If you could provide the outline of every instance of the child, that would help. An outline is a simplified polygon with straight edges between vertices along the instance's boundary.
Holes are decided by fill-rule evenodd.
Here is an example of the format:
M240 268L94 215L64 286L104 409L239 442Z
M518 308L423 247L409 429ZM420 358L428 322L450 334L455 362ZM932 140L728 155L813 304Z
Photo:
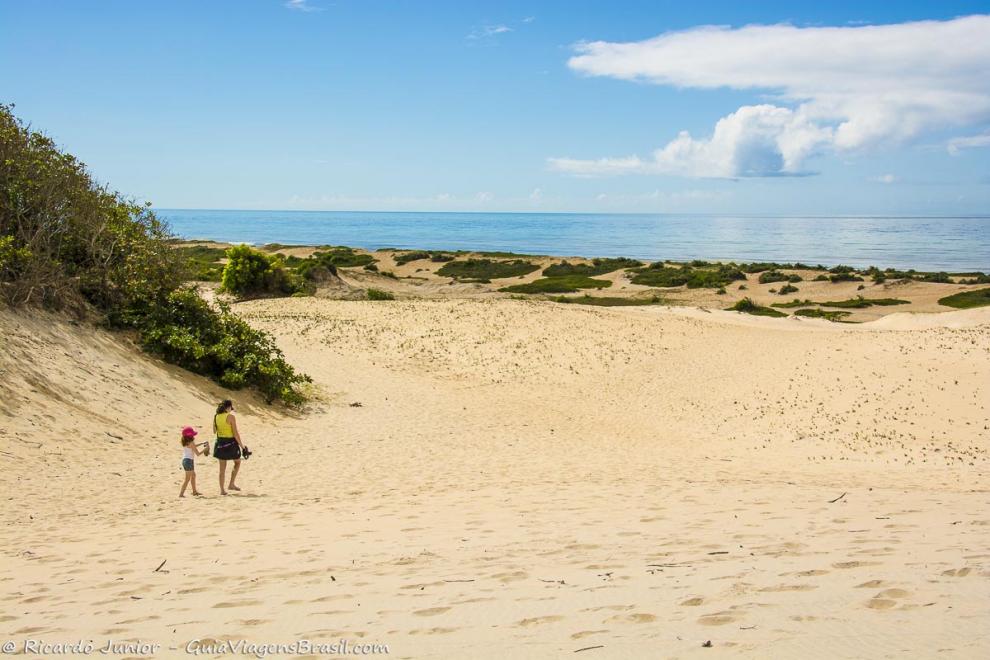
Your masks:
M188 426L182 429L181 442L183 449L182 467L184 471L185 478L180 491L179 498L183 497L188 484L192 484L192 495L199 496L202 494L196 490L196 481L194 457L204 453L194 441L197 434L196 430Z

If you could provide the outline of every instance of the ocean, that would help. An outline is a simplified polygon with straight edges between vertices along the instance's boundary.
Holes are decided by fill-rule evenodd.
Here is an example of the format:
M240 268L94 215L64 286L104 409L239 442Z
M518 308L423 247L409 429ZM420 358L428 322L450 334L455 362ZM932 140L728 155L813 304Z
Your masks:
M978 270L990 273L990 217L775 217L715 215L652 215L630 214L271 211L156 209L157 214L168 221L177 237L255 244L345 245L373 250L384 247L453 250L501 251L542 255L600 257L624 256L641 259L799 262L817 264L963 272Z

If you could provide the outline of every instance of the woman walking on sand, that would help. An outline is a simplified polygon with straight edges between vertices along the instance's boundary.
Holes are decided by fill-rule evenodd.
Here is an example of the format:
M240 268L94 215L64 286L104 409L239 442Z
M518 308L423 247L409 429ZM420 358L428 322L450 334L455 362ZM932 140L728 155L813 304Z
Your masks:
M233 411L233 404L231 400L224 400L218 406L215 415L213 425L216 436L214 455L219 461L219 482L221 495L227 495L227 489L233 491L241 491L235 483L240 467L242 452L244 446L239 433ZM229 483L225 490L225 478L227 462L232 460L234 464Z

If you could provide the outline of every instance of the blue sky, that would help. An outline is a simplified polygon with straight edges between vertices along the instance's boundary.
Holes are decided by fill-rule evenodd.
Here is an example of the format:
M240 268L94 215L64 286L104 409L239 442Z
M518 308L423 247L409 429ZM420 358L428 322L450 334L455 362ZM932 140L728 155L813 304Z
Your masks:
M985 2L786 2L387 2L347 0L203 2L0 0L0 100L86 162L101 181L161 208L654 212L786 214L990 214L990 89L988 20L952 21L989 10Z

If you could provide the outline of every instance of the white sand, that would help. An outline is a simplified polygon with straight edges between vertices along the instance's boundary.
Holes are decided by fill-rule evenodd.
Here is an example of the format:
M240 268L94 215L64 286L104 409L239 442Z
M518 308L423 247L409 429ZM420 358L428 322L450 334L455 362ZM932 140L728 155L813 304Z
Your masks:
M164 645L163 658L195 638L246 639L257 642L360 640L389 644L392 658L703 657L801 658L984 658L990 655L990 510L988 504L990 309L920 317L897 314L863 327L658 308L607 309L502 300L361 302L291 299L237 305L252 324L273 331L290 359L313 376L325 398L303 414L282 414L241 393L234 393L244 437L257 454L243 466L240 495L220 498L213 459L198 459L199 486L209 497L179 500L179 429L190 422L207 430L221 387L136 353L122 338L38 316L27 319L0 312L0 460L3 466L0 583L0 639L146 639Z

